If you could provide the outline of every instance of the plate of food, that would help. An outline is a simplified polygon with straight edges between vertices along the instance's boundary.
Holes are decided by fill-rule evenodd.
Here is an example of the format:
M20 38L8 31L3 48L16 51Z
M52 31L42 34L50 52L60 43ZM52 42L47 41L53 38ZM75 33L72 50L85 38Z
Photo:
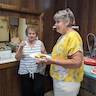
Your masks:
M52 57L46 54L38 53L32 53L34 54L30 54L30 57L38 59L50 58Z

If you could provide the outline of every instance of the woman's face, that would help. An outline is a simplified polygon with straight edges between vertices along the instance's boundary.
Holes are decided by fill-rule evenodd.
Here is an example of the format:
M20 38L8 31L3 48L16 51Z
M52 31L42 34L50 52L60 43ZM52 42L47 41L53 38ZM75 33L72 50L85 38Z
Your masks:
M36 40L37 37L36 32L32 31L34 30L28 29L28 37L29 41L33 41Z
M56 31L61 34L63 34L65 31L67 27L66 26L65 22L62 20L57 20L56 22L55 20L55 25L53 26L56 26Z

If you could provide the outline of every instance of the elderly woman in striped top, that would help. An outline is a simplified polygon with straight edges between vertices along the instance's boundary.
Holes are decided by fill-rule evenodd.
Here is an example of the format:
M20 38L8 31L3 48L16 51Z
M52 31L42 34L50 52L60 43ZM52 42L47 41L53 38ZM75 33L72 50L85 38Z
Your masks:
M46 51L44 45L41 41L37 39L38 35L37 37L37 32L36 28L33 28L30 26L26 28L26 35L27 37L25 41L22 41L17 49L15 58L18 60L20 60L20 64L18 73L20 77L21 83L22 92L22 96L44 96L44 87L43 82L44 82L42 77L43 77L45 66L46 65L39 64L41 65L36 64L36 60L34 58L30 57L30 54L35 53L42 53L46 54Z

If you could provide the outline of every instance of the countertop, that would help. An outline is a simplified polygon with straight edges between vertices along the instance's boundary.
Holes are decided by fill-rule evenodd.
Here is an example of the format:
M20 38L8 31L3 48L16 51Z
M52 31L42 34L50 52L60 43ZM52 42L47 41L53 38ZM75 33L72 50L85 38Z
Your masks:
M94 67L95 66L85 65L84 63L84 74L90 78L96 79L96 74L91 73L91 71ZM13 63L11 62L16 62L18 60L15 59L15 55L13 53L13 56L7 59L0 60L0 66L2 66L6 64Z
M3 69L10 68L14 66L17 66L19 63L20 62L15 59L15 53L14 53L11 55L12 56L7 58L3 59L5 58L1 59L0 57L0 70Z
M3 64L7 63L14 62L16 61L15 56L16 53L11 53L11 56L10 57L3 59L5 58L1 59L0 57L0 65Z
M9 59L0 60L0 64L10 63L11 62L15 62L17 60L14 58L7 58Z

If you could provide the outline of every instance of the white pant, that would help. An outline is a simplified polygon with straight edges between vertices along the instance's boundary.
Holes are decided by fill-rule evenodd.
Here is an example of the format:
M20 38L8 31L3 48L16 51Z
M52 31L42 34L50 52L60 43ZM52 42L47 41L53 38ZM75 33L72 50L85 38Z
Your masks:
M77 96L80 88L80 83L78 82L66 82L57 80L53 80L54 96Z

